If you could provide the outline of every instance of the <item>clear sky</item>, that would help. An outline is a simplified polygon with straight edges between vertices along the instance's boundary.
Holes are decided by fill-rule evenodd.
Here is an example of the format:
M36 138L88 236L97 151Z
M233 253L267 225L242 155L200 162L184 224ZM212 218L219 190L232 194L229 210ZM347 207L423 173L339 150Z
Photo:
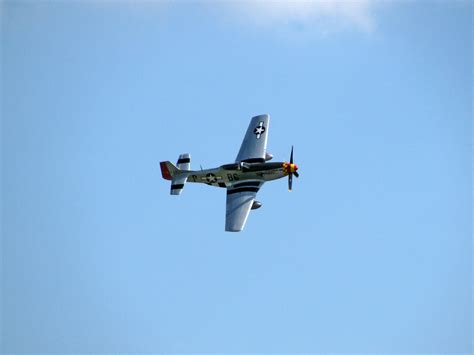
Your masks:
M361 2L274 3L216 2L3 1L1 5L2 83L1 147L2 151L2 342L2 352L161 352L470 353L472 349L472 248L471 233L472 3L468 1ZM257 197L264 207L252 212L243 233L224 233L225 191L203 185L186 185L181 196L169 196L169 182L161 179L158 161L177 159L180 153L190 152L192 168L209 168L234 161L250 118L263 112L271 115L269 150L279 161L288 159L292 144L301 176L288 194L285 179L266 184Z

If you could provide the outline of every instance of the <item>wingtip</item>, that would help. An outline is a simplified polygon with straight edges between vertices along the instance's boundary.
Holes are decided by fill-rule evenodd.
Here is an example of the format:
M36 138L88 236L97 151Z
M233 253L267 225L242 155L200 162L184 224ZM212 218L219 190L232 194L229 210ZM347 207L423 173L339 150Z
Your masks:
M251 118L253 119L266 119L270 118L270 115L268 114L259 114L261 115L257 115L253 117Z

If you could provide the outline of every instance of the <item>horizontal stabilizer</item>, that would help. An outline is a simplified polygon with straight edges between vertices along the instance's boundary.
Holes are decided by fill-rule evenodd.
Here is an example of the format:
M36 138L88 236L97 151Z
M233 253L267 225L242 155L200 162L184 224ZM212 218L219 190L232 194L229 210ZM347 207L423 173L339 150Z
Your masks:
M171 187L170 192L171 195L180 195L185 184L188 176L187 174L180 174L172 179Z
M190 154L186 153L180 155L178 160L177 163L177 168L183 171L187 171L191 170L190 163L190 158L191 160Z

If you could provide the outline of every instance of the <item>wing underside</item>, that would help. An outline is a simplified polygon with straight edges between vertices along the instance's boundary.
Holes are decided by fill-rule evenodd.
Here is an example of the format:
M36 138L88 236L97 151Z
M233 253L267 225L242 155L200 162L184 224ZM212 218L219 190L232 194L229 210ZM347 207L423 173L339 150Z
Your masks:
M267 114L252 117L245 136L236 159L236 162L246 161L249 162L264 162L265 158L270 117Z
M261 181L249 181L245 182L239 183L227 189L226 210L226 221L225 230L235 232L241 231L245 225L257 193L263 182Z

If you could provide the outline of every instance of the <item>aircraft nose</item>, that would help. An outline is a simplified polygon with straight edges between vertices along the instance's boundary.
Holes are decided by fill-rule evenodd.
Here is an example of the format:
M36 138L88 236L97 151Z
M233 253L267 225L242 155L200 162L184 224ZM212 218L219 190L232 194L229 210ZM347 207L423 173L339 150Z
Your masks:
M294 166L295 171L299 170L298 169L298 167L295 163Z

